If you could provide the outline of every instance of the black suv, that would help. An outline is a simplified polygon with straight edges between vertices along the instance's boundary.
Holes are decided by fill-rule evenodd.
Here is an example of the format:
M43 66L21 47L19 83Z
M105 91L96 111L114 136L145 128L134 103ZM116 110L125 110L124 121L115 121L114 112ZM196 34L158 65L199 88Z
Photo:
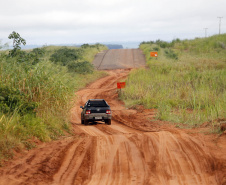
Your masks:
M89 125L88 124L89 122L100 121L104 121L106 124L111 125L111 120L112 116L110 107L104 99L91 99L86 102L84 107L82 106L79 107L83 109L81 113L81 124Z

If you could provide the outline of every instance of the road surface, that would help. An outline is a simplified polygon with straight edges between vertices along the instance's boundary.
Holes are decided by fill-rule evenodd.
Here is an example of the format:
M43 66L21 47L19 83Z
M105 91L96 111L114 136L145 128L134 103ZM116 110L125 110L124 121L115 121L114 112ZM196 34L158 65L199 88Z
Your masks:
M110 49L112 50L108 50L98 53L95 58L93 62L94 66L99 70L104 70L121 69L136 68L145 66L145 57L140 49Z
M122 102L118 100L118 95L116 87L116 82L126 78L130 69L122 69L108 70L108 76L100 79L81 90L76 93L77 100L71 112L71 120L74 132L74 136L64 137L59 140L48 143L43 143L36 148L29 151L26 155L19 157L0 169L0 184L5 185L15 184L66 185L164 185L225 185L226 181L226 134L218 137L211 135L205 135L196 130L185 130L177 128L170 124L154 119L157 110L147 110L141 107L135 110L127 109ZM80 124L80 106L84 104L87 100L95 98L104 98L111 106L113 114L112 126L99 123L87 126ZM111 66L127 66L131 67L132 62L126 65L122 62L119 64L108 63L104 59L98 68L101 69ZM113 53L114 62L117 57L115 53L130 53L130 58L133 51L108 51L107 58L111 58L110 53Z

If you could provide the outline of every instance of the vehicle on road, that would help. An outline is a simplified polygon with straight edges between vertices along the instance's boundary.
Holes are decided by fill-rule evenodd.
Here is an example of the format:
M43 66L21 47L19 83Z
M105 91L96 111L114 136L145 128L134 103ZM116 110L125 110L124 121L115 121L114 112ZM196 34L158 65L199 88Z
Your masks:
M83 109L81 113L81 124L87 125L90 123L88 122L102 121L109 125L111 125L112 112L111 111L110 107L104 99L91 99L86 102L84 107L82 106L79 107Z

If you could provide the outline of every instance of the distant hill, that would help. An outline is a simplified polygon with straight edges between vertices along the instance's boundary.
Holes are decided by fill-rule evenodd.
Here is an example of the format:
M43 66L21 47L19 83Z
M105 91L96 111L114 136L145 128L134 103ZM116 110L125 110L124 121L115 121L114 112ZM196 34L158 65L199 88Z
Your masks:
M123 49L123 46L122 45L114 44L104 44L110 49Z
M105 45L110 49L121 49L126 48L124 49L133 48L139 48L139 46L140 42L127 42L111 43L103 43L105 42L99 44L103 44ZM48 46L46 45L27 45L23 46L22 44L21 48L24 49L30 49L39 48L44 46ZM83 44L53 44L51 45L58 46L70 46L79 47ZM11 49L14 47L10 46L6 48L3 49ZM88 43L91 44L95 44L93 43Z
M110 49L123 49L123 46L120 44L103 44L105 45ZM41 45L25 45L27 46L22 46L22 49L31 49L35 48L42 47ZM58 45L61 46L72 46L79 47L82 45L71 45L73 44L69 45L71 44L68 44L64 45Z

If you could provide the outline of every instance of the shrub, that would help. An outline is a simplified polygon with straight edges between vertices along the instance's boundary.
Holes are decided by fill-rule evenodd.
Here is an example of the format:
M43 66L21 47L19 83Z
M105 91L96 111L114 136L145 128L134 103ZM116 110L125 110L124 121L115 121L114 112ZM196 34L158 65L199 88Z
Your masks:
M30 65L34 65L41 61L41 58L44 57L45 52L45 48L36 48L31 51L31 52L19 50L19 49L14 51L13 57L10 55L8 55L8 58L12 58L16 60L19 63L26 63Z
M64 66L68 65L69 62L74 61L82 57L82 53L83 53L81 49L70 49L65 47L55 51L55 53L51 55L50 59L52 62L59 63L59 64Z
M178 58L178 56L173 50L169 49L165 49L165 53L166 57L177 60Z
M93 73L94 69L94 67L90 62L86 61L80 62L73 61L69 63L68 66L68 70L71 72L76 72L81 74L88 73Z
M159 47L155 47L154 46L153 51L159 51Z
M84 44L80 46L82 47L80 48L89 48L91 46L88 44Z
M166 48L170 46L170 43L160 40L157 40L156 43L158 45L162 48Z
M31 61L32 59L32 65L36 64L41 61L42 57L44 57L46 50L45 52L45 48L35 48L29 53L30 57Z

